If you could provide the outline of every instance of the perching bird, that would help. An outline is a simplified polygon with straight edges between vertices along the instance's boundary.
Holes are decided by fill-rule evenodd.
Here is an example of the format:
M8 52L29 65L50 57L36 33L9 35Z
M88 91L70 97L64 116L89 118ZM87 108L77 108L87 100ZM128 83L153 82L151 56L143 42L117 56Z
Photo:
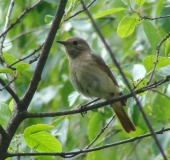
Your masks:
M66 53L68 57L69 61L69 65L70 75L71 81L75 89L80 93L87 97L96 97L107 100L108 99L113 97L117 97L122 94L120 90L117 82L115 78L110 70L104 61L101 57L93 53L90 47L87 42L83 39L78 37L71 37L64 41L56 41L59 43L63 44L65 47ZM131 132L136 130L134 125L122 107L126 105L124 101L120 101L115 103L111 104L111 106L113 109L124 129L127 133Z

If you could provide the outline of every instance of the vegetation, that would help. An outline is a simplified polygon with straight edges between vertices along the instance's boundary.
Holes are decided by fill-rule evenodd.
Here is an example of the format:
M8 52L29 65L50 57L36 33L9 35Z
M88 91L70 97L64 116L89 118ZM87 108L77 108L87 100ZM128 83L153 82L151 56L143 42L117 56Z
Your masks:
M49 160L67 158L79 160L99 160L112 159L116 160L141 159L168 159L170 156L169 150L170 95L170 87L169 83L170 77L170 41L169 2L162 0L157 1L143 0L104 0L87 0L83 2L82 0L62 0L58 1L52 0L27 1L3 0L0 3L1 20L0 27L0 133L0 160L8 159L28 159ZM68 65L68 61L63 47L55 42L57 40L64 40L72 36L78 36L87 40L93 51L104 59L114 74L123 92L123 96L106 101L99 100L91 103L92 99L88 99L77 93L70 82ZM136 132L125 133L109 105L110 104L121 99L127 99L127 105L126 110L137 128Z

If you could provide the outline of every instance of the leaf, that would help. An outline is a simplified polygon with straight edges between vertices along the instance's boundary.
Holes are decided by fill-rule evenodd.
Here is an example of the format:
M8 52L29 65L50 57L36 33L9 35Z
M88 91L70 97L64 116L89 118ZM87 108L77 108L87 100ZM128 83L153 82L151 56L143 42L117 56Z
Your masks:
M2 68L1 70L0 68L0 73L8 73L13 74L13 70L9 68Z
M43 152L60 152L62 151L62 147L59 141L53 136L50 133L44 132L45 130L52 129L53 127L43 124L37 124L39 125L34 125L29 127L25 129L24 134L24 139L26 143L30 148L34 148L36 151Z
M96 19L109 15L114 13L126 10L126 8L121 7L119 8L114 8L106 10L103 11L96 14L95 14L93 18Z
M4 56L5 61L7 64L11 64L16 61L17 61L17 59L11 55L7 53L3 53L3 58Z
M117 32L118 36L122 38L126 38L127 37L134 32L136 25L137 25L141 22L136 18L135 18L131 17L133 18L126 17L124 18L123 18L119 24Z
M43 131L48 130L53 128L53 127L48 125L42 124L36 124L38 125L33 125L29 127L27 127L24 131L24 136L30 136L28 135L32 134Z
M156 56L152 55L153 56L148 56L142 61L144 62L142 62L145 67L148 73L149 72L152 70L154 62L155 62ZM164 57L159 56L158 59L157 65L156 66L156 70L158 70L159 69L167 66L170 65L170 58Z
M156 47L159 43L161 39L159 33L158 35L158 31L156 27L148 20L143 20L143 25L146 36L150 44L153 49L156 49Z
M14 99L12 99L9 104L9 107L11 111L13 111L14 103Z
M29 69L30 65L30 64L25 63L21 62L19 62L14 65L14 66L17 70L19 73L25 70ZM6 63L10 65L11 64L17 61L17 59L11 55L7 53L3 53L4 58Z
M29 69L30 65L22 62L19 62L16 66L18 72L21 72L25 70ZM15 65L14 64L14 66L15 66Z
M139 6L143 5L146 1L147 0L135 0L135 3Z
M53 19L54 21L54 16L49 15L45 15L44 19L45 23L49 23L47 24L52 23Z

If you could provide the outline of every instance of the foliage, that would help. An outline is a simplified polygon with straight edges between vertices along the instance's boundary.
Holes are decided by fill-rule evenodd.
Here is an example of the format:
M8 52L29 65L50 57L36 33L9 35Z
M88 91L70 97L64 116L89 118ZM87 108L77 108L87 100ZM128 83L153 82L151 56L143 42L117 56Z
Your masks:
M106 1L98 0L89 7L89 10L108 43L123 71L134 90L144 87L149 83L154 83L170 75L170 44L169 35L170 37L169 9L170 3L162 0L158 1L134 0L118 0ZM104 107L92 110L84 114L76 114L60 116L53 116L30 118L25 119L19 126L16 131L8 148L8 153L66 152L81 150L88 146L109 121L113 114L112 110L108 105ZM26 93L37 66L41 49L34 53L34 51L44 43L50 29L56 10L59 6L59 2L54 0L45 0L30 11L12 28L8 32L3 45L2 54L4 61L0 67L0 78L7 84L11 81L10 77L15 80L9 86L14 89L19 98L22 98ZM41 76L41 80L28 108L28 113L52 112L75 109L91 101L86 99L75 91L70 81L69 74L69 64L63 47L54 41L49 55ZM113 72L121 87L124 94L129 93L127 86L117 68L113 63L107 50L95 30L90 20L85 11L80 14L76 13L82 9L81 2L74 0L68 0L64 16L60 23L60 27L55 37L55 40L64 40L71 36L77 36L82 37L87 40L94 52L102 57L106 62ZM162 156L153 138L147 138L91 152L74 157L74 159L85 159L89 160L104 159L130 159L161 159ZM170 127L170 110L169 106L170 102L170 87L169 82L160 85L156 88L149 90L138 95L138 97L149 120L154 130L155 131ZM113 121L92 146L93 147L98 147L135 137L150 132L134 99L128 98L126 110L137 127L137 131L129 134L124 132L116 118ZM9 121L15 111L13 108L15 104L11 95L4 89L2 84L0 88L0 124L6 130ZM16 1L9 21L12 23L30 6L38 1ZM3 33L10 1L0 1L1 20L0 27L0 34ZM170 132L165 132L157 137L158 138L167 157L170 156L169 150ZM55 159L57 158L50 156L38 156L31 159ZM86 5L92 1L86 0ZM97 105L101 100L93 103ZM12 64L18 60L17 64ZM63 158L57 157L58 160ZM29 57L24 59L27 55ZM75 14L75 16L69 17Z

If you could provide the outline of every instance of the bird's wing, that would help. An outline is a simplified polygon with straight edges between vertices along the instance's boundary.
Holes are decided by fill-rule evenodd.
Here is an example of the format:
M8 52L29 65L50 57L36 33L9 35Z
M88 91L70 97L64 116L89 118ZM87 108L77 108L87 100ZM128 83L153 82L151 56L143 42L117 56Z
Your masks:
M101 57L93 53L91 53L92 58L98 63L101 69L107 73L114 83L114 84L118 86L118 84L115 78L109 68Z
M101 57L91 52L90 54L92 57L96 62L97 63L98 63L100 67L103 71L107 73L114 83L115 85L119 86L117 82L117 81L109 68ZM126 106L126 100L121 101L121 104L124 106ZM119 94L120 96L123 95L121 91Z

